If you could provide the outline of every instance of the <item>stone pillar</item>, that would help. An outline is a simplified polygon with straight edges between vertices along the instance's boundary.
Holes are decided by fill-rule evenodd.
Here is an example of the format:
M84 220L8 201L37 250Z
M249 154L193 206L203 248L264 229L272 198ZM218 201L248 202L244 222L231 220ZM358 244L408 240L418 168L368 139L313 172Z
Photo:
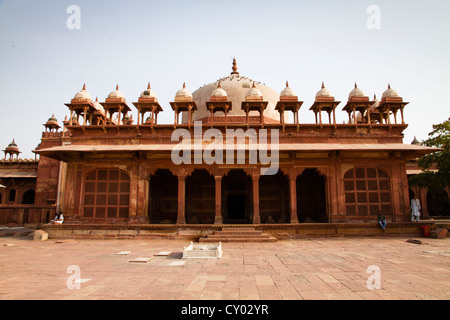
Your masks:
M185 188L186 174L180 174L176 177L178 177L178 207L177 224L186 224L185 211Z
M252 176L252 180L253 186L252 185L253 193L253 219L252 223L255 224L260 224L260 220L259 201L259 181L260 175L253 174Z
M290 187L290 222L291 224L295 223L299 223L298 219L297 210L297 202L296 181L296 176L293 172L289 175Z
M222 203L221 194L221 186L222 176L215 176L215 220L214 224L222 224L223 222L222 216L221 201Z

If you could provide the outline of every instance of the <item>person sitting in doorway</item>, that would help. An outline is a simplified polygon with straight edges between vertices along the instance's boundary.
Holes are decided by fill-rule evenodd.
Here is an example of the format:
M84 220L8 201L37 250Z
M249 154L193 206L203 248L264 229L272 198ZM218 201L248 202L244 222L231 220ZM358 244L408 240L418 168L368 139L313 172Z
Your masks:
M52 224L62 224L64 220L64 218L62 212L60 212L56 214L55 219L51 220Z
M381 227L382 227L382 232L385 232L386 224L386 219L385 215L381 213L381 210L378 215L378 222Z

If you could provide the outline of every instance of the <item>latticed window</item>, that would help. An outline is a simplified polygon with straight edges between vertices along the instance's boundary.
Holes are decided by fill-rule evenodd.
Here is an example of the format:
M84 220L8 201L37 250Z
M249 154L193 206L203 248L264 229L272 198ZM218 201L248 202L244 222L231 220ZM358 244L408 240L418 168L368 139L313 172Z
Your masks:
M386 215L391 213L391 200L389 176L382 170L374 168L354 168L346 173L344 177L345 200L346 206L346 216L376 216L380 212Z
M129 212L130 180L128 175L126 172L116 169L99 169L89 173L86 178L84 192L84 217L89 218L127 218Z

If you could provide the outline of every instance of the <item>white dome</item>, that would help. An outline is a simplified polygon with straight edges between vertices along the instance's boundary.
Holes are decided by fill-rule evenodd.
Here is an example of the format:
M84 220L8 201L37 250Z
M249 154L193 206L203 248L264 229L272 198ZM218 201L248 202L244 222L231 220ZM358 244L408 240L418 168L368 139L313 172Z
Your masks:
M245 111L241 109L242 102L246 101L246 95L251 87L253 80L241 75L237 72L237 67L234 59L233 62L233 72L228 76L223 77L214 82L205 85L193 92L193 98L198 108L192 116L193 121L207 118L211 115L210 110L207 108L206 103L211 100L211 95L214 90L217 89L219 81L222 89L226 92L228 99L232 104L232 108L228 113L228 117L240 117L244 120L246 115ZM268 102L267 108L264 111L264 117L270 119L274 122L280 122L280 114L275 108L277 103L280 99L279 92L276 91L262 83L257 82L258 86L257 91L258 98L264 97L264 100ZM188 116L187 112L183 112L182 120L185 124L188 120ZM249 116L259 116L259 111L250 111ZM223 111L218 111L215 116L224 116ZM287 112L285 115L285 121L289 120Z
M120 91L119 90L118 84L116 87L116 90L111 92L108 96L108 98L122 98L126 99L125 98L124 94Z
M143 91L140 95L140 97L145 98L155 98L156 100L157 96L156 94L151 88L150 84L149 82L147 89Z
M93 104L95 109L101 112L104 112L104 108L103 107L98 100L98 97L96 97L96 99L94 103Z
M320 97L332 97L331 93L325 88L324 83L322 83L322 85L321 89L317 92L315 97L317 98Z
M390 85L388 85L388 89L383 93L382 98L382 99L387 98L400 98L398 92L393 89L391 89Z
M365 97L365 95L363 91L357 87L356 82L355 85L355 89L352 90L349 95L349 98L358 97Z
M192 97L192 93L187 89L186 90L185 84L184 82L183 87L183 88L177 91L175 96L178 97Z
M255 82L253 82L253 87L247 91L246 95L246 99L249 98L262 98L262 94L260 90L256 88Z
M376 95L374 95L374 101L373 99L374 104L370 107L373 108L371 109L378 108L380 102L376 97Z
M74 97L74 99L87 99L92 100L91 96L89 94L86 90L86 87L84 83L82 90L77 93Z
M281 91L280 96L283 97L283 96L286 97L295 97L296 95L296 94L293 89L289 88L288 82L286 82L286 88Z
M222 88L220 84L220 82L219 81L218 87L212 91L211 96L214 97L227 97L227 92L223 89Z

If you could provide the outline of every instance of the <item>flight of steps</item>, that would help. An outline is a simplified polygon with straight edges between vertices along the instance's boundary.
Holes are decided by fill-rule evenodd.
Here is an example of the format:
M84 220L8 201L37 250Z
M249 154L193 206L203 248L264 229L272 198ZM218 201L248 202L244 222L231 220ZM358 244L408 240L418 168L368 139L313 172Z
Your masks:
M277 240L276 238L264 233L259 230L255 230L255 228L247 227L231 227L229 228L224 228L220 231L215 231L214 234L208 235L205 237L199 239L199 242L276 242Z

